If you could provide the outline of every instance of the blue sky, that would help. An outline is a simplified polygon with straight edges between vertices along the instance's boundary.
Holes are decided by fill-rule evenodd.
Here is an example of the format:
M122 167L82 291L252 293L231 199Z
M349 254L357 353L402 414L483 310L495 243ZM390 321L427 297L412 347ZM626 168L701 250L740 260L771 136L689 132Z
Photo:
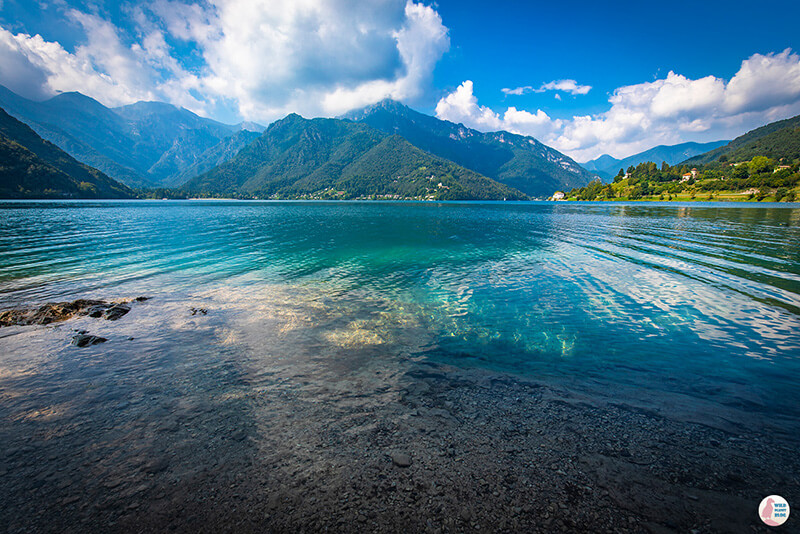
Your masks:
M225 122L252 120L268 123L293 111L306 116L334 116L389 96L420 110L482 130L503 129L534 136L583 162L606 152L621 157L661 144L731 138L761 124L800 113L800 45L795 21L800 20L800 2L766 0L742 7L728 2L523 2L376 0L236 0L115 2L99 0L0 0L0 83L27 97L41 100L62 91L78 90L112 107L142 100L163 100Z

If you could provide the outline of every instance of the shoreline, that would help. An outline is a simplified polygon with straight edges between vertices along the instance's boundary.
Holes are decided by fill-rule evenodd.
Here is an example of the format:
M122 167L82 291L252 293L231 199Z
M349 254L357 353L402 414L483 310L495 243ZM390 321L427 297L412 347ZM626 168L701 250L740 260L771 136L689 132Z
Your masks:
M229 350L244 342L231 331L232 341L213 341L230 328L211 303L206 314L191 314L187 306L207 306L206 301L169 303L163 310L157 300L140 303L117 322L81 316L48 326L9 327L14 334L55 347L76 328L108 336L109 342L91 348L69 347L32 364L20 353L16 369L5 358L0 391L0 437L7 445L0 460L0 479L7 502L0 515L9 532L113 530L123 532L315 531L372 532L686 532L767 531L756 515L758 501L777 487L790 503L798 500L796 438L759 431L696 422L635 405L616 390L603 398L568 383L545 382L482 369L457 367L401 354L386 360L356 357L354 367L310 353L285 362L280 343L275 355L245 357ZM172 334L129 338L165 321L177 332L185 332L181 349ZM268 321L276 327L292 317ZM69 380L55 378L72 368Z
M429 204L520 205L539 204L546 205L557 204L570 205L593 204L652 204L675 205L700 203L705 204L717 204L729 206L762 206L792 208L800 208L800 201L790 202L759 201L755 200L699 199L692 200L686 199L675 200L643 199L630 200L626 199L602 200L594 200L586 201L574 199L556 200L541 199L523 200L429 200L407 199L380 199L376 200L364 199L258 199L212 198L161 199L138 198L134 199L34 199L0 199L0 204L49 203L113 203L126 204L143 203L184 202L188 203L203 202L238 202L265 203L333 203L346 204L350 203L393 204Z

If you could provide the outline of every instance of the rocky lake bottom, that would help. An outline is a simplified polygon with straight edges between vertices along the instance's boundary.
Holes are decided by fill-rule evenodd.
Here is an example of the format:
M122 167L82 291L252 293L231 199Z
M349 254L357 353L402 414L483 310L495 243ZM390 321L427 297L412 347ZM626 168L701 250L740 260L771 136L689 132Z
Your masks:
M325 304L297 306L297 294L233 298L220 289L196 299L123 299L131 311L113 321L83 314L46 325L11 325L0 329L0 440L4 445L0 453L0 522L8 532L565 532L767 532L757 517L757 503L769 493L780 493L790 502L800 502L797 434L746 424L737 411L706 410L694 401L609 389L590 380L537 381L512 374L456 367L416 356L414 328L405 328L406 339L388 341L385 316L341 323L340 310ZM72 342L78 331L104 337L105 342L80 348Z

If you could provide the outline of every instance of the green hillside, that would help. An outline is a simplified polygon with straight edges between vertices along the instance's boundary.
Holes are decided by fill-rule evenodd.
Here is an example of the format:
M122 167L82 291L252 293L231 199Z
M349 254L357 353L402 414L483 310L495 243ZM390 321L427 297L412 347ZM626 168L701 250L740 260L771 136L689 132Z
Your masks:
M595 175L587 171L570 158L533 138L502 131L485 133L420 113L392 100L385 100L374 105L345 115L346 119L367 124L387 134L398 134L420 149L453 162L532 196L547 197L558 189L578 187L589 183Z
M782 159L790 161L800 157L800 115L792 118L771 123L751 131L735 139L726 145L689 159L684 162L688 165L706 164L721 159L732 162L748 161L757 156L764 156L778 161Z
M272 124L263 135L245 147L231 160L188 182L183 188L187 193L204 196L238 196L278 198L404 198L448 200L469 199L525 199L525 195L486 177L418 149L399 136L386 134L366 125L337 119L307 119L294 114Z
M704 200L793 202L800 199L800 159L796 159L791 165L777 165L773 159L758 155L748 162L733 164L715 162L704 166L693 167L686 165L673 166L663 163L660 167L650 161L631 168L624 174L617 174L612 183L606 184L596 181L583 188L572 189L566 196L568 200L652 200L671 201Z
M0 198L135 198L134 192L127 187L115 181L97 170L80 163L51 143L42 139L27 126L0 109Z
M766 125L741 136L723 146L674 167L663 161L660 166L653 162L645 162L620 171L610 184L594 182L585 187L572 189L565 197L570 200L704 200L793 202L800 199L800 116Z

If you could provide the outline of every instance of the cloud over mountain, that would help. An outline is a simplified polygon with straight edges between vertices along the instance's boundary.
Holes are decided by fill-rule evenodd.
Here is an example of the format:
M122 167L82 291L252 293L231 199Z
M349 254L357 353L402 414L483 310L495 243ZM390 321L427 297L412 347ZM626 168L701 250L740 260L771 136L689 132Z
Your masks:
M609 97L610 109L602 113L564 119L552 118L541 109L531 112L511 107L501 114L479 103L473 92L473 83L468 80L437 103L436 113L439 118L460 122L483 131L504 129L517 133L532 135L581 161L591 159L605 153L624 156L660 144L674 144L692 135L695 140L704 141L733 137L744 130L800 113L800 56L788 49L779 53L755 54L743 61L737 73L729 81L712 76L693 79L671 72L663 79L618 88Z
M112 106L143 100L163 100L203 113L236 115L251 120L269 121L295 111L309 116L332 115L388 97L407 100L421 96L429 84L435 65L449 46L448 30L434 8L408 0L378 0L366 3L353 0L211 0L201 3L173 0L154 0L129 8L134 27L123 29L95 14L68 8L65 12L68 21L84 33L80 43L72 50L34 34L12 33L0 27L0 75L7 86L29 97L44 97L60 91L77 90Z

